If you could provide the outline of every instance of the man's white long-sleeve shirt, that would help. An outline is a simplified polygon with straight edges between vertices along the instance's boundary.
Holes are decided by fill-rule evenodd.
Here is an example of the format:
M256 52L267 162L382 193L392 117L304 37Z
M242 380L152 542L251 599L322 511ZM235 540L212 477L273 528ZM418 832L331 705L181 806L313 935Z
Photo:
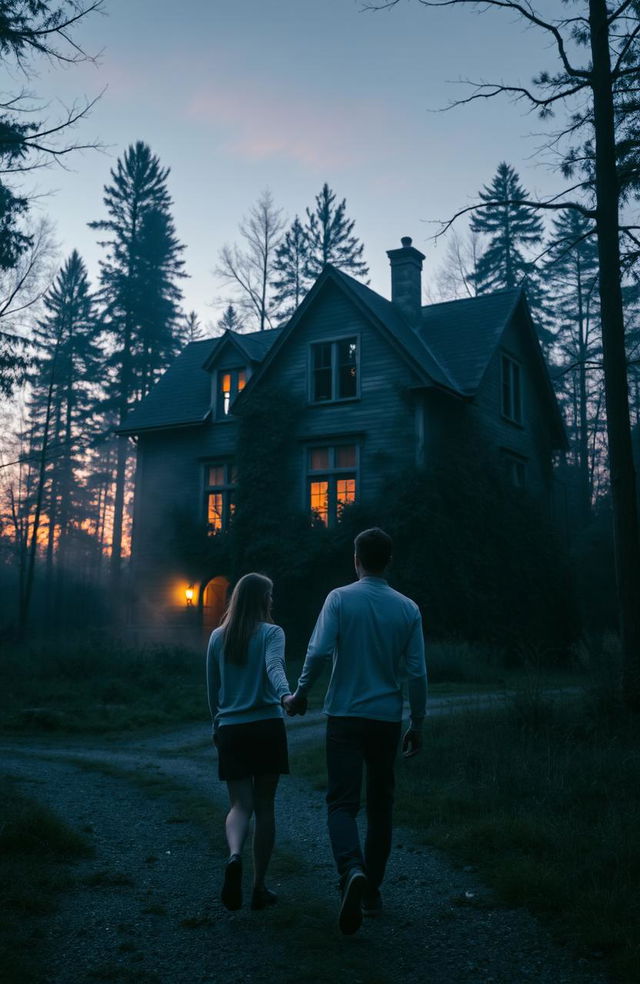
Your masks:
M425 715L427 684L424 644L420 611L413 601L390 587L384 578L364 575L358 582L332 591L327 597L311 637L298 687L301 693L307 691L318 677L327 661L332 659L332 671L324 706L328 715L363 717L392 722L402 721L403 685L407 680L412 726L419 727Z

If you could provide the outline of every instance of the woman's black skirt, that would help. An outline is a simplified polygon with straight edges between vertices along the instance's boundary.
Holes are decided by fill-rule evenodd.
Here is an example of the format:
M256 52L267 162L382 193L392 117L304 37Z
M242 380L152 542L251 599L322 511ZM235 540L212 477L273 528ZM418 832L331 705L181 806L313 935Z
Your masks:
M247 723L223 725L217 731L216 744L218 752L218 778L225 781L243 779L255 776L283 774L289 774L287 737L283 718L272 718Z

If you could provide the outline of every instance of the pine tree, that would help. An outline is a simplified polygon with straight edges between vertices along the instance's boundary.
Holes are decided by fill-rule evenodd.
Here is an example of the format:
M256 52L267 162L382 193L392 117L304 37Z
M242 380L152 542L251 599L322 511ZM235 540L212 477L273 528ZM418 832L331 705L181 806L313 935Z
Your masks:
M537 289L533 267L525 252L542 241L543 222L534 210L524 205L512 203L528 199L528 194L519 182L519 176L511 166L502 161L490 186L486 186L479 194L481 201L488 203L495 203L474 213L470 224L471 232L484 234L489 237L487 248L480 255L474 279L479 294L502 288L513 288L527 281L528 292L535 305Z
M329 263L357 278L362 279L368 275L368 267L362 258L364 246L353 233L355 220L346 219L346 198L336 206L336 195L325 182L321 191L316 197L314 210L306 209L307 220L304 231L307 241L308 257L306 267L306 276L311 280L315 280L322 271L325 265Z
M105 187L104 204L110 218L90 223L90 227L108 232L109 238L99 243L108 250L101 266L101 299L104 306L102 318L113 351L108 361L110 405L116 410L119 422L123 423L132 404L146 395L157 376L177 350L179 342L178 324L180 292L178 282L183 275L182 246L177 240L170 211L171 201L167 188L168 168L162 168L158 159L142 141L128 148L111 173L111 183ZM118 582L120 573L128 448L127 437L119 437L116 470L111 561L114 583Z
M229 304L225 310L222 316L217 323L217 327L222 331L230 330L238 332L242 332L244 329L244 323L239 316L235 308L232 304Z
M34 335L37 351L31 383L29 442L40 463L37 481L34 485L34 501L31 539L40 543L39 527L43 513L47 515L48 529L46 550L49 599L53 603L53 582L54 560L57 566L56 595L60 601L71 533L80 529L85 516L86 500L84 492L83 447L88 437L98 395L95 386L101 354L98 347L94 308L85 265L75 249L58 273L52 286L43 299L44 315L37 324ZM22 601L22 620L24 625L29 609L35 550L29 551L29 564Z
M200 322L196 311L192 310L185 315L180 327L180 331L182 346L195 341L200 341L205 337L203 328Z
M309 245L306 233L297 215L290 228L286 233L276 251L276 256L273 266L273 278L274 298L282 320L288 319L298 306L311 285L311 281L307 271L309 259Z
M553 350L559 394L565 410L565 419L568 423L573 456L579 470L582 518L585 522L589 515L592 496L592 477L596 466L592 457L598 445L592 439L594 426L599 426L597 409L602 399L602 373L595 370L601 356L598 287L598 268L597 245L593 236L593 224L577 211L566 211L554 219L547 259L544 270L547 287L554 297L554 322L555 326Z

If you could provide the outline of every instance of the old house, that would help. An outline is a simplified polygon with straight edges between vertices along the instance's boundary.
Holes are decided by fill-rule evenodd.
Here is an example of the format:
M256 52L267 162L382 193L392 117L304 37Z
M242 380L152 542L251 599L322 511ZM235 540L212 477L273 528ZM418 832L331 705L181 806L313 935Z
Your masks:
M461 444L480 458L500 462L510 482L548 501L551 494L554 454L566 448L563 424L524 293L520 288L444 303L422 306L422 254L405 237L400 248L388 251L391 268L391 301L328 265L288 323L280 329L242 334L227 330L222 336L188 345L127 420L121 432L136 438L137 460L131 571L139 602L151 601L155 627L189 609L209 628L219 620L228 584L226 570L201 569L195 578L178 564L170 526L177 510L187 511L207 524L209 536L216 536L232 523L239 416L252 397L275 384L297 400L299 410L286 426L296 466L280 491L292 509L312 512L323 524L336 524L346 503L373 498L383 480L413 464L427 468Z

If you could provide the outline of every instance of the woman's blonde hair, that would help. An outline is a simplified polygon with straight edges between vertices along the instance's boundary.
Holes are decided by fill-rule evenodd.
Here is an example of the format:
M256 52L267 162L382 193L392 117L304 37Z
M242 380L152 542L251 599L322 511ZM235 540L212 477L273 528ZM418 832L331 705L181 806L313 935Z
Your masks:
M271 613L271 598L273 583L267 576L257 573L249 573L240 578L234 588L221 624L223 628L223 650L225 660L235 665L245 665L249 640L259 622L272 622Z

